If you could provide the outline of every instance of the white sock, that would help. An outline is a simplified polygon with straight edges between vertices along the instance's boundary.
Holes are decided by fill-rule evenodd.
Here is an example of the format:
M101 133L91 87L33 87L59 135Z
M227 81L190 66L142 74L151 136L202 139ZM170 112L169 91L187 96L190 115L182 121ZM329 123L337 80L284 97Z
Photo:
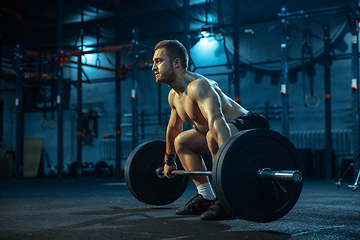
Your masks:
M202 195L204 199L209 200L214 200L216 198L211 185L210 182L208 182L203 184L202 184L198 186L197 185L198 194L200 194Z

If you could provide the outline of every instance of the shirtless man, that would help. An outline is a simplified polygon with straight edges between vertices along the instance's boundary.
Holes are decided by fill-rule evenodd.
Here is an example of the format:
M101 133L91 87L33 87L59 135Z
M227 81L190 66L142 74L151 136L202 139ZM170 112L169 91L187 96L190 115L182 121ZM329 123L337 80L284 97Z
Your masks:
M168 178L172 178L171 171L176 169L176 165L174 162L175 154L178 156L185 170L190 171L206 171L206 167L200 154L211 154L213 159L221 145L229 139L231 135L244 129L257 128L269 128L269 124L266 119L259 115L251 113L223 93L216 82L208 79L201 75L187 70L188 64L188 56L186 48L177 40L166 40L160 42L155 46L153 60L154 61L152 69L155 74L157 83L166 83L171 89L168 96L168 101L171 108L171 113L166 134L166 151L164 159L164 175ZM214 220L231 218L230 214L222 207L220 202L216 198L211 185L207 176L199 175L193 175L192 180L197 188L198 194L183 207L176 210L176 213L181 215L192 214L196 214L201 215L201 219L206 220ZM183 122L190 124L194 128L186 131L182 131Z

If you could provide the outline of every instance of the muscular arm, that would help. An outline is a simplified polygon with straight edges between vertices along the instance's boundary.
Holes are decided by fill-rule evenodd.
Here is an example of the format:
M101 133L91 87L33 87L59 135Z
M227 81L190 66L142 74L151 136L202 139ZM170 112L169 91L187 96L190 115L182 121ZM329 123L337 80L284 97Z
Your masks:
M182 121L179 116L173 103L175 95L175 91L171 90L168 97L169 104L171 108L171 113L169 121L167 128L166 137L166 153L170 155L174 155L176 153L174 145L174 141L177 136L181 133L182 129ZM176 164L172 165L170 165L164 164L164 176L170 179L174 177L175 177L175 175L171 175L171 171L176 169Z
M188 87L188 91L189 97L193 99L198 105L200 110L204 117L207 121L210 132L218 144L219 147L226 141L230 138L231 132L229 127L226 121L222 110L222 106L220 97L212 83L204 79L192 82Z
M182 131L182 121L178 115L173 102L174 102L175 92L171 90L168 97L169 104L171 108L171 113L169 121L167 128L166 137L166 153L170 154L171 155L175 154L174 141L177 135L181 133Z

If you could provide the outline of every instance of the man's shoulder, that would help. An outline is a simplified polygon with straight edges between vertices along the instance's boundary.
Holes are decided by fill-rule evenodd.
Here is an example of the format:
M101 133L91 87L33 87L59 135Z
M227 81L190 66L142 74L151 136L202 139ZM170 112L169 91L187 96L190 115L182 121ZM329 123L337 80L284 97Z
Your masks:
M176 92L172 89L169 91L168 97L168 101L171 107L173 107L173 103Z
M174 99L177 93L176 92L174 89L171 89L168 94L168 98L170 99Z
M205 78L207 77L200 76L199 77L194 79L194 80L189 83L188 88L190 87L192 88L196 87L194 88L204 85L208 85L209 83L209 79Z
M213 86L213 81L210 80L206 78L200 78L193 81L188 85L187 90L187 94L190 98L195 100L200 99L208 95L206 94L209 92L210 92L214 85Z
M214 87L218 84L216 82L212 80L205 77L201 77L194 80L188 85L187 90L189 91L198 92L202 90L209 89Z

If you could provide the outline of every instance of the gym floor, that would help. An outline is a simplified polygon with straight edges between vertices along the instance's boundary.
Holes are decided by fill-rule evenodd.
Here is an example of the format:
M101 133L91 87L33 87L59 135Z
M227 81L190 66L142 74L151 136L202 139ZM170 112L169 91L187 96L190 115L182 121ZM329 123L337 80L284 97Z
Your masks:
M257 223L239 219L223 221L202 221L198 216L181 216L175 215L175 209L182 206L196 194L195 187L190 183L183 195L174 203L164 206L152 206L141 203L131 195L126 186L123 179L85 177L80 179L66 178L62 181L58 181L54 178L0 179L0 239L96 239L340 239L360 239L360 189L353 191L346 186L352 182L343 182L341 188L336 188L335 181L328 181L313 179L305 179L302 193L295 207L284 217L276 221L268 223Z

